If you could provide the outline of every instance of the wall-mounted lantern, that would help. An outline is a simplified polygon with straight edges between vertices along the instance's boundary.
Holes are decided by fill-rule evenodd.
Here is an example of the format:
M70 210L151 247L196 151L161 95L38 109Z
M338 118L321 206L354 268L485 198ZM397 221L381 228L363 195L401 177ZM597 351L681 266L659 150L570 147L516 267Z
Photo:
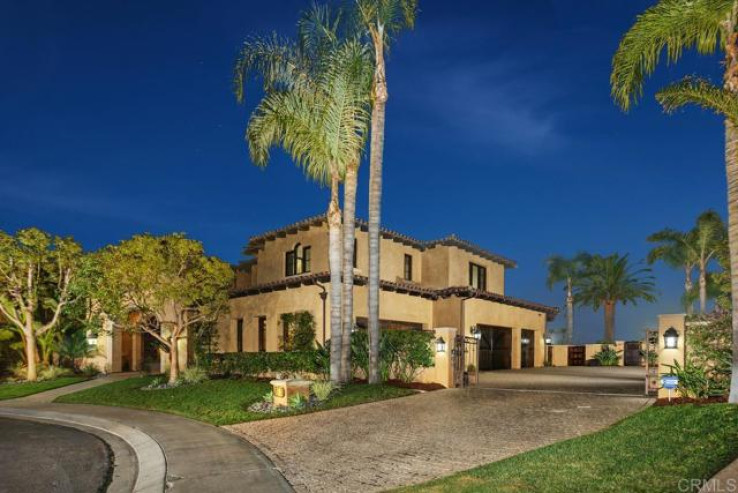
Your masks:
M92 332L88 332L87 335L87 342L89 346L93 347L97 347L98 341L98 336L97 334Z
M528 345L530 343L530 339L527 337L522 337L521 340L521 344L524 345Z
M482 339L481 338L481 331L478 327L478 326L475 325L471 327L471 333L474 338L478 340Z
M677 331L674 327L671 327L664 332L664 347L667 349L676 349L678 345L678 341L679 335Z
M445 353L446 351L446 344L445 340L441 337L440 337L436 339L436 352L439 353Z
M547 345L551 345L552 343L552 337L550 336L546 336L545 339L545 344Z

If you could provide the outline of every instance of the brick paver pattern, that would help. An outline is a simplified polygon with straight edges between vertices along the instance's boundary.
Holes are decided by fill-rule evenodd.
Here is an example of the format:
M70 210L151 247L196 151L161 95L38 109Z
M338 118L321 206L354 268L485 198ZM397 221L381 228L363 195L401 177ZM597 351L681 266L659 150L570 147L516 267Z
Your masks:
M313 492L346 491L360 492L383 490L396 486L418 483L495 461L562 440L599 430L644 407L650 401L641 397L592 395L568 393L516 391L489 389L460 390L452 389L416 395L404 398L299 416L233 425L228 428L260 447L276 464L296 490Z

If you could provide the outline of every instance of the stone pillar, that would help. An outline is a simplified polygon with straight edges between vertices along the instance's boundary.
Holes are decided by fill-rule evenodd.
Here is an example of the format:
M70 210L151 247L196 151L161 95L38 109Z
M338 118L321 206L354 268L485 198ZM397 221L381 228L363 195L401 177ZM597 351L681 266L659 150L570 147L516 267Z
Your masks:
M659 315L658 334L659 374L659 378L663 375L668 374L671 370L668 365L673 365L675 361L682 367L685 362L685 324L686 314L663 314ZM665 349L664 333L672 327L677 331L678 335L677 348L673 349ZM659 399L668 397L668 390L660 388L658 394ZM678 396L678 392L674 390L670 393L672 397Z
M522 329L519 327L512 329L512 339L511 362L511 369L521 369L522 363L521 340Z

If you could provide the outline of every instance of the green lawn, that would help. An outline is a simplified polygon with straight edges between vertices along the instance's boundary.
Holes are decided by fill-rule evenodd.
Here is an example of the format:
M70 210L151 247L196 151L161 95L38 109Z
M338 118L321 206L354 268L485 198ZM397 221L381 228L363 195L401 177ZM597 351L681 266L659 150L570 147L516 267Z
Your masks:
M715 404L703 406L651 407L603 431L562 442L421 485L405 488L399 491L448 492L538 492L555 493L562 492L679 492L679 480L683 478L708 479L738 456L738 405Z
M0 384L0 400L22 397L65 386L87 380L87 377L77 376L62 377L52 380L39 382L17 383L4 383Z
M153 377L142 377L129 379L62 396L55 402L94 404L127 407L172 413L207 422L216 425L223 425L282 416L293 413L265 414L246 411L249 405L260 400L271 388L269 383L227 379L211 380L200 384L188 385L172 389L144 391L140 389L150 382ZM374 386L354 384L343 388L319 409L329 409L404 396L415 393L411 390L387 386Z

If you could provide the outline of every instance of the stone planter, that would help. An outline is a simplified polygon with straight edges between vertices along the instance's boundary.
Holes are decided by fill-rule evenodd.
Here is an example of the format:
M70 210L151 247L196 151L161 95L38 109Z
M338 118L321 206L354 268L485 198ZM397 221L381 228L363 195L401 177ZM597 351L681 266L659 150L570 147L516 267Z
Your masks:
M287 379L280 379L270 381L272 388L274 406L281 407L288 407L291 397L296 394L300 394L304 397L306 402L309 401L310 393L310 388L311 382L307 380Z

